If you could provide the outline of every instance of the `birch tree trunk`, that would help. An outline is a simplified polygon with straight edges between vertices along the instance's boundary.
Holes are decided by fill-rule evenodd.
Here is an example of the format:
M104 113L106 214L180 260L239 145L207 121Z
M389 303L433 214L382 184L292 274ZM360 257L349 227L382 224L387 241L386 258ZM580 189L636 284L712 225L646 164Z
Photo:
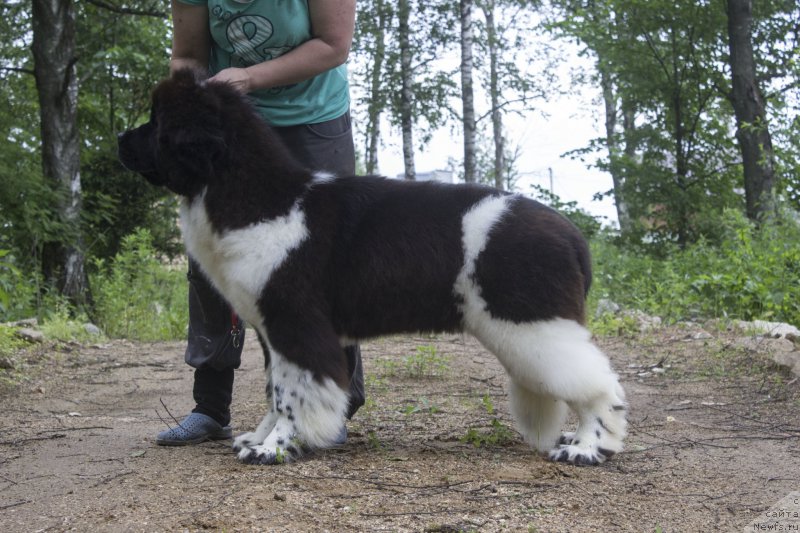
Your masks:
M460 0L461 46L461 66L460 64L462 99L462 115L464 135L464 178L467 183L474 183L476 179L476 122L474 104L473 77L473 37L472 18L473 0Z
M399 33L398 37L400 49L401 85L401 94L400 111L405 179L412 180L416 179L414 156L413 131L413 83L412 54L410 40L410 5L409 0L399 0L398 9L399 24L398 25Z
M366 126L365 153L366 173L375 174L378 170L378 152L380 140L380 121L383 110L386 104L382 90L384 79L384 69L386 49L386 34L391 16L387 6L384 0L376 0L375 5L377 19L374 30L375 47L372 56L372 61L370 75L370 97L367 111L368 117Z
M737 125L736 137L741 151L744 173L744 183L747 215L751 220L762 221L774 214L776 207L774 192L776 181L774 166L774 154L767 119L764 98L757 81L752 39L752 4L750 0L727 0L728 31L732 80L732 89L730 97L735 113Z
M62 294L75 304L82 305L90 302L84 262L84 248L80 227L82 201L80 177L80 148L77 123L78 85L75 65L77 60L75 52L75 15L72 0L33 0L32 4L34 72L40 108L43 174L57 192L59 217L68 230L67 242L47 243L43 255L43 271L48 281L55 281Z
M618 118L618 110L617 99L611 77L604 67L599 64L598 68L605 110L605 123L606 143L609 154L609 172L612 178L614 200L621 234L626 235L630 232L631 224L628 207L624 195L625 179L624 172L619 162L620 156L620 149L616 133ZM632 127L632 123L628 126Z
M497 189L502 190L506 188L506 180L505 141L503 130L502 113L500 107L500 94L498 68L499 60L498 41L494 15L495 11L495 0L487 0L482 4L486 25L490 67L490 75L489 84L494 147L494 184Z

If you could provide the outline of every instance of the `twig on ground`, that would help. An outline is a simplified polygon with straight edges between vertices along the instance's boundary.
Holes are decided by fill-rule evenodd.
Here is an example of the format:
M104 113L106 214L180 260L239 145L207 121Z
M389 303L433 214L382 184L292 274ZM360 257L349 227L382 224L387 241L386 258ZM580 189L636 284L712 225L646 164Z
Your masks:
M0 445L10 445L15 446L27 442L36 441L57 439L66 437L66 434L60 433L56 433L51 435L40 437L31 437L13 440L4 441L0 441Z
M27 504L32 502L32 500L20 500L22 501L15 502L10 504L0 505L0 510L3 510L14 507Z

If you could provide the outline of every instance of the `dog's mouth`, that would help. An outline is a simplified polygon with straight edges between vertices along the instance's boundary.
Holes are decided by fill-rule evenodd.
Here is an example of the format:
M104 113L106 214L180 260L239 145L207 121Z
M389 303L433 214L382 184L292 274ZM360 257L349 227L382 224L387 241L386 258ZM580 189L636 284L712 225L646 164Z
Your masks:
M118 159L124 168L139 174L152 184L160 186L166 184L166 179L162 177L156 166L155 161L151 160L144 160L140 155L141 151L135 148L131 139L131 131L122 133L118 137Z

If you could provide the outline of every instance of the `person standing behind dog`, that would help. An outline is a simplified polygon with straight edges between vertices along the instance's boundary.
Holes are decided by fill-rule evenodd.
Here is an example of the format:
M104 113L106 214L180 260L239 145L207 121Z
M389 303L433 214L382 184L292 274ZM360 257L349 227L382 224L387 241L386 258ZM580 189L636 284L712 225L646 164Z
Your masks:
M250 95L263 119L272 126L298 160L311 169L342 175L355 175L355 159L349 109L349 88L345 63L353 37L356 0L172 0L173 28L173 46L170 64L171 73L184 67L210 72L211 80L229 83L242 93ZM243 327L224 300L209 283L191 258L189 264L189 330L185 362L195 368L193 392L196 407L178 426L159 433L155 442L160 445L185 445L231 437L230 414L235 368L239 368L244 337ZM365 401L360 349L354 344L345 349L351 372L349 419ZM344 442L347 433L343 426L339 441Z

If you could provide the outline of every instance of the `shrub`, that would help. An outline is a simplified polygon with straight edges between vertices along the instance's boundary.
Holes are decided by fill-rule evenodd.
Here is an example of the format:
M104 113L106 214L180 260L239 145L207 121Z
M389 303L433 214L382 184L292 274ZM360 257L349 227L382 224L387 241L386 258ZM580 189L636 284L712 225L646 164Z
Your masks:
M153 248L151 235L148 230L140 229L123 239L120 252L109 262L99 259L95 261L96 271L91 280L96 306L96 321L108 337L119 337L144 341L173 340L185 337L188 320L188 286L185 276L185 270L172 268L160 262Z
M592 243L595 266L595 282L593 298L608 298L623 306L658 315L667 320L698 318L735 318L747 320L764 319L800 324L800 229L795 221L786 218L757 228L736 210L725 211L722 221L719 242L701 240L682 249L675 246L659 250L658 257L639 248L621 248L610 238L597 238Z
M9 251L0 249L0 322L12 321L24 318L29 318L36 315L36 296L38 288L36 280L25 274L23 269L18 266L14 257Z

